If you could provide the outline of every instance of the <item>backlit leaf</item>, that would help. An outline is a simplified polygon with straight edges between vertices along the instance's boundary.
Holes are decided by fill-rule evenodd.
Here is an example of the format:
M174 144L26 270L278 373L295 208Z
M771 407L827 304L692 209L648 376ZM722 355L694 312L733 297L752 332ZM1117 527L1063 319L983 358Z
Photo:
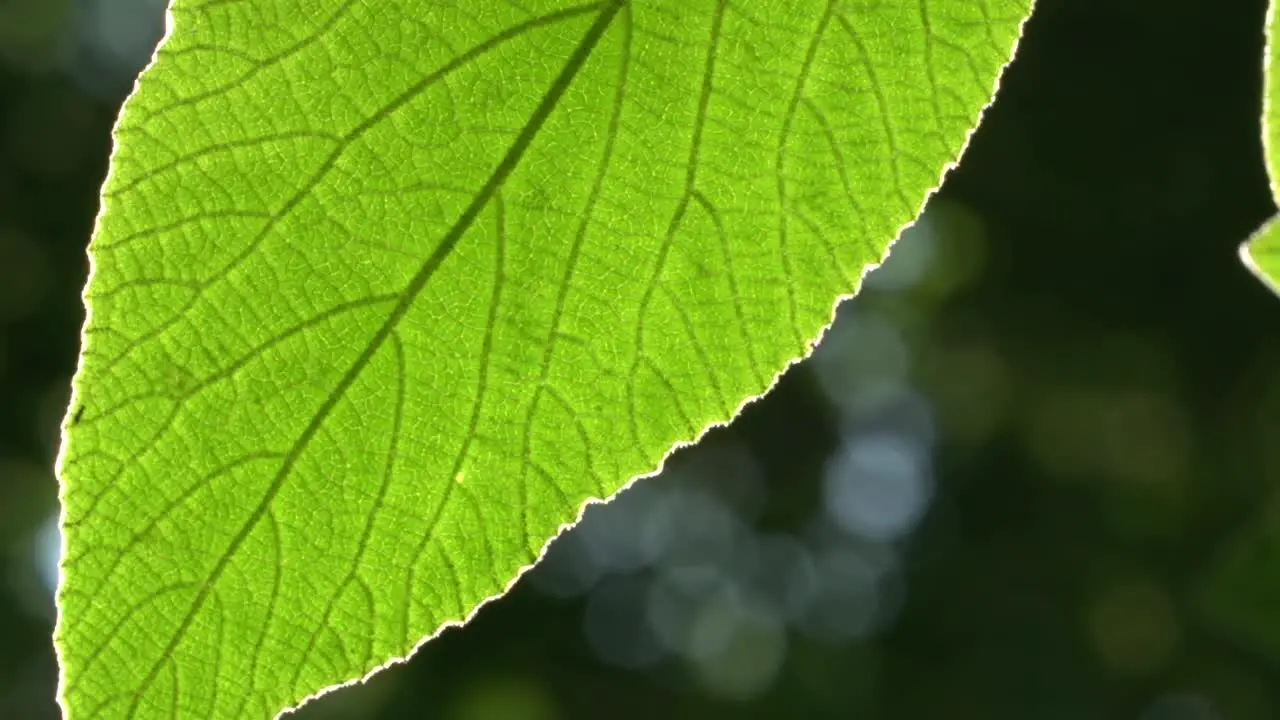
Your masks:
M263 718L411 652L423 641L503 591L590 498L605 498L768 388L782 369L809 351L841 297L853 292L961 150L1011 53L1031 0L751 0L381 0L174 0L170 35L123 111L99 224L91 245L90 313L62 460L65 548L57 641L63 670L60 697L71 718Z

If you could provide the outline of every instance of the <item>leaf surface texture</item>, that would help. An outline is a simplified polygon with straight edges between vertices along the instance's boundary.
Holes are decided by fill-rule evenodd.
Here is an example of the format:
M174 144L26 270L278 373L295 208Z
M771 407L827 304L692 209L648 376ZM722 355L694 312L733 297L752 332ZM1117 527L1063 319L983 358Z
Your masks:
M759 394L821 334L838 299L851 293L957 157L1012 51L1030 0L928 1L514 0L174 0L171 34L123 110L92 254L85 341L61 464L65 542L57 640L63 670L60 697L71 718L268 718L327 687L365 675L501 593L590 498L605 498Z

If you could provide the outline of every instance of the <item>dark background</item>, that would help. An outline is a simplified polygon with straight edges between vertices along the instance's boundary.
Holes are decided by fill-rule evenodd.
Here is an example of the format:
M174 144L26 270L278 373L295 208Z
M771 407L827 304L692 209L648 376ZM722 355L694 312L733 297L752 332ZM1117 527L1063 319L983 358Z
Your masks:
M408 664L309 706L302 717L475 720L730 717L1251 719L1280 717L1280 508L1280 304L1238 262L1237 244L1272 214L1259 141L1263 0L1041 0L995 107L922 221L841 317L814 359L794 369L772 393L699 447L678 453L670 472L589 513L584 525L558 542L546 564L464 629L448 631ZM0 0L0 719L56 717L52 593L57 547L55 458L82 317L80 293L115 112L162 27L158 0Z

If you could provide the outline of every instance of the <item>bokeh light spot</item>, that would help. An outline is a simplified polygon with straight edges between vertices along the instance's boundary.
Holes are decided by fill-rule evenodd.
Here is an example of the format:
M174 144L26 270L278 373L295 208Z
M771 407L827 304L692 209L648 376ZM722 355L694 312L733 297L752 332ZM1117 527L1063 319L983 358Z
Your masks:
M448 715L448 720L554 720L560 716L553 699L541 686L528 678L487 677L468 685L455 702Z
M848 532L875 540L890 540L898 538L912 530L924 511L932 493L928 451L915 439L889 434L876 434L852 439L841 447L827 465L824 484L826 505L833 518Z
M1171 660L1180 643L1180 631L1176 608L1166 591L1154 582L1140 579L1128 579L1106 588L1093 599L1089 609L1088 628L1093 645L1101 663L1114 673L1129 676L1146 676L1159 670Z
M1140 720L1220 720L1222 716L1215 710L1211 702L1205 697L1195 694L1178 694L1163 696L1154 701L1140 716Z
M787 636L783 627L773 618L746 612L743 607L725 595L707 604L700 613L693 632L691 647L699 678L710 692L732 700L749 700L767 689L773 682L785 658L787 646Z

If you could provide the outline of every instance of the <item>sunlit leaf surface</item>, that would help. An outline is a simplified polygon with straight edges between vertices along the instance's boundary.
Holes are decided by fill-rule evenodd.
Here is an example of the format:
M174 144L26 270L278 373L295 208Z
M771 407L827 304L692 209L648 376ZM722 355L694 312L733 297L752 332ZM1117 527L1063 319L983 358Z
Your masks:
M90 315L62 461L65 549L57 640L63 668L61 697L72 718L263 718L399 657L505 588L590 497L605 498L759 394L820 335L838 298L852 292L960 152L1012 50L1030 0L860 2L827 0L716 1L412 0L175 0L172 33L121 116L103 213L91 247Z
M1266 47L1264 52L1263 127L1263 141L1266 165L1271 184L1273 198L1280 199L1280 80L1277 76L1276 63L1280 53L1275 36L1275 2L1268 6L1266 22ZM1280 226L1273 218L1241 247L1241 257L1250 270L1272 290L1280 294Z

